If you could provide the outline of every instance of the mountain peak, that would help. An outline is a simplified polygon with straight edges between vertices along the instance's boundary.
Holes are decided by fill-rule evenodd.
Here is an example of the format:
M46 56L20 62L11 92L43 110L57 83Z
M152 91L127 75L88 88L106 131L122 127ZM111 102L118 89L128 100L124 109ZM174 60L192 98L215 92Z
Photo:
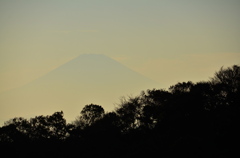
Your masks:
M90 60L97 59L111 59L111 58L103 54L82 54L73 59L92 59Z
M149 79L130 69L116 61L102 54L82 54L57 68L54 70L34 81L26 85L3 96L0 96L0 102L3 106L3 110L0 111L0 116L5 118L6 120L12 117L20 116L24 117L28 111L27 115L49 114L56 111L63 110L65 113L66 119L71 121L76 117L84 106L85 105L91 103L95 103L103 106L106 111L111 111L115 108L114 103L118 102L121 96L133 94L139 94L141 90L145 90L148 88L154 88L157 84Z

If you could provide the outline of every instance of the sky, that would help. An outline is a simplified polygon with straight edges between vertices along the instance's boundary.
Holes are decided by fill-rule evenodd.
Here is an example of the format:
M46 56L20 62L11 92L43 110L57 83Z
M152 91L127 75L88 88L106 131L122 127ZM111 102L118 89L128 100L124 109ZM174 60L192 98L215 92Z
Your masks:
M208 80L222 66L227 67L236 64L240 64L240 0L43 0L39 1L31 0L0 0L0 92L4 92L19 87L36 79L72 59L82 54L103 54L123 64L133 70L159 83L159 88L166 88L178 82L189 81L199 81Z

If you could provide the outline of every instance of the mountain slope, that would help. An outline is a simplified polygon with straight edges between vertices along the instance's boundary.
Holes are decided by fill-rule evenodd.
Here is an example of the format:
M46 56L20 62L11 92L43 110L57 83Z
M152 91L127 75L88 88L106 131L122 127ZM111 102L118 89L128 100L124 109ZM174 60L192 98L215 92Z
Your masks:
M84 105L93 103L102 105L106 111L110 111L114 109L114 103L118 102L120 97L132 94L137 94L142 90L156 86L156 83L145 77L131 70L112 59L104 55L99 55L90 54L86 55L82 55L66 63L54 70L34 81L22 87L4 94L0 96L1 110L1 119L9 119L9 117L23 116L33 116L43 114L50 114L56 111L63 110L68 121L73 120L80 112Z

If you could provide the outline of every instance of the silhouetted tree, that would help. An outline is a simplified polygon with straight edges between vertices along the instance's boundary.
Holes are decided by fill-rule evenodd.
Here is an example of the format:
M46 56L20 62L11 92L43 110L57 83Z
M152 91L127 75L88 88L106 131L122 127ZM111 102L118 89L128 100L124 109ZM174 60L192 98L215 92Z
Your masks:
M0 129L0 142L12 142L27 141L29 132L30 130L30 126L29 122L25 119L21 117L17 118L15 118L8 121L3 124L5 125L1 128Z
M128 100L126 98L122 98L118 108L116 109L116 113L119 118L119 122L120 128L121 128L123 132L127 132L129 130L135 129L139 127L140 125L140 121L142 110L143 107L141 102L140 97L129 97Z
M16 130L25 135L28 135L30 131L31 126L28 120L21 117L18 117L11 119L8 121L4 123L5 128L6 127L9 126L13 126L17 129Z
M157 123L161 122L165 114L165 109L166 107L169 103L171 99L172 95L168 91L162 90L158 90L155 89L151 90L147 90L146 92L142 92L140 96L141 96L141 101L144 106L142 110L141 125L147 128L151 129L155 127Z
M96 121L100 119L104 116L104 112L105 113L103 108L102 107L102 106L94 104L88 104L90 105L85 105L85 106L80 113L81 114L74 122L75 125L81 127L85 127L90 126Z
M29 134L31 139L57 139L61 140L65 139L67 133L66 126L66 121L63 117L63 113L62 111L60 112L56 112L52 115L48 116L37 116L34 118L30 119L31 129L30 133Z
M66 120L63 117L64 115L62 111L60 112L55 112L52 116L51 114L48 118L48 123L50 134L54 139L64 140L66 138L67 130Z
M238 133L240 132L240 131L237 125L240 123L240 70L240 66L236 65L231 66L233 67L224 68L222 67L219 71L215 73L214 77L211 80L211 84L213 88L214 96L213 98L215 102L213 103L214 107L212 110L211 116L213 128L213 132L215 133L215 139L217 143L220 150L224 151L228 154L236 150L235 144L240 141L240 137Z
M190 92L191 88L195 85L190 81L186 82L178 83L176 85L172 86L170 86L169 91L173 93L179 93Z
M217 72L215 74L211 81L214 88L215 94L217 98L220 101L216 104L218 104L218 106L235 105L239 105L240 103L240 96L239 98L240 92L240 66L234 65L231 67L229 67L224 69L223 67Z
M232 91L237 91L238 88L240 88L239 85L240 87L240 66L236 65L232 65L234 66L226 68L221 67L221 69L217 72L215 72L215 74L213 78L211 79L213 84L222 84L227 85L232 88Z

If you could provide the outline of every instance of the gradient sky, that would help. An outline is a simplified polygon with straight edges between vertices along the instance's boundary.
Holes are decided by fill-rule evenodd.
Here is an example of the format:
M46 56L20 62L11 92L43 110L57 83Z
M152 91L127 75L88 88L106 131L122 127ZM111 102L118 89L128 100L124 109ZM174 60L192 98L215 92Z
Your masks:
M166 88L178 82L191 80L192 81L208 80L222 66L230 66L234 64L240 64L240 0L41 0L37 1L31 0L0 0L0 92L21 86L45 74L51 70L76 57L81 54L104 54L116 60L130 68L160 83L158 88Z

